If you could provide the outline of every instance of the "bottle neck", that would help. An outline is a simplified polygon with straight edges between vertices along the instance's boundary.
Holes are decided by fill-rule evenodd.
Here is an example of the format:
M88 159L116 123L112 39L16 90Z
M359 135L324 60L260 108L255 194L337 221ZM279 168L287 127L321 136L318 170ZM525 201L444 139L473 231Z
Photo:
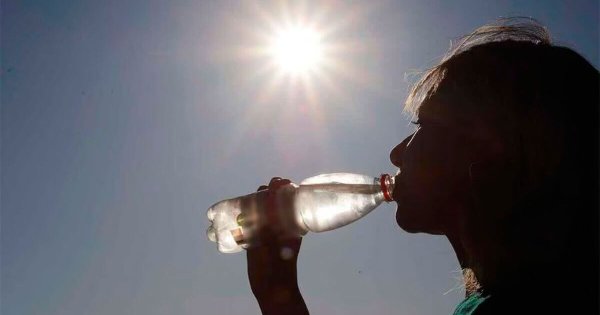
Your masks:
M395 179L388 174L382 174L379 179L379 181L382 193L383 193L384 199L387 202L392 202L393 200L393 194L395 182Z

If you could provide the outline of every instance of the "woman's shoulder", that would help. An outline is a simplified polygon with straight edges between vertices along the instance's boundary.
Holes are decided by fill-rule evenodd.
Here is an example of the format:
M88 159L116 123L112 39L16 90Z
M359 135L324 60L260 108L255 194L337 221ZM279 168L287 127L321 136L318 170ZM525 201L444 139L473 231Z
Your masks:
M598 307L598 298L589 298L589 294L578 290L570 291L564 288L558 292L550 294L545 290L517 290L521 292L513 292L509 294L486 294L478 292L469 295L458 305L453 315L483 315L528 314L581 314L593 311L589 314L597 313Z

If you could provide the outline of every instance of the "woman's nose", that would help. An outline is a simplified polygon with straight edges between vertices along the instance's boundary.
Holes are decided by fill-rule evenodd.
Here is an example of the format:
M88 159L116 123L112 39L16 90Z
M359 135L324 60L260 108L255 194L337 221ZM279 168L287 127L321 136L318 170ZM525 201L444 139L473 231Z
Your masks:
M402 156L405 149L408 143L412 137L412 135L405 139L399 144L392 149L390 153L390 160L392 164L400 168L402 168Z

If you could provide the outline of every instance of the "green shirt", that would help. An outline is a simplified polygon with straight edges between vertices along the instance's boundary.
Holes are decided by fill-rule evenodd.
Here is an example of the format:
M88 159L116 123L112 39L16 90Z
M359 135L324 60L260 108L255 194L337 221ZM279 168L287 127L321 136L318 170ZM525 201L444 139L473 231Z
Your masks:
M473 315L477 309L484 301L490 297L488 296L482 296L482 293L477 292L470 295L461 302L457 307L453 315Z

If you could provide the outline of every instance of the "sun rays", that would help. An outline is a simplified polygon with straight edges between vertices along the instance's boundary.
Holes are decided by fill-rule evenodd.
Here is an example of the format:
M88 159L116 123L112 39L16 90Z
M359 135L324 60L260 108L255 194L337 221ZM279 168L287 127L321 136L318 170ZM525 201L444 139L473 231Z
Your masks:
M307 130L304 138L293 141L317 143L325 151L329 146L328 121L342 110L352 112L348 100L356 89L374 84L370 74L366 69L364 60L372 48L368 38L362 37L360 28L368 10L364 7L348 6L341 3L310 4L303 1L265 4L265 2L245 2L236 14L229 17L234 36L230 52L234 59L236 80L247 96L246 105L233 133L227 156L233 155L237 146L252 137L268 135L274 132L285 133L288 128L302 128ZM275 143L279 150L289 157L290 143ZM297 134L290 131L289 139Z

